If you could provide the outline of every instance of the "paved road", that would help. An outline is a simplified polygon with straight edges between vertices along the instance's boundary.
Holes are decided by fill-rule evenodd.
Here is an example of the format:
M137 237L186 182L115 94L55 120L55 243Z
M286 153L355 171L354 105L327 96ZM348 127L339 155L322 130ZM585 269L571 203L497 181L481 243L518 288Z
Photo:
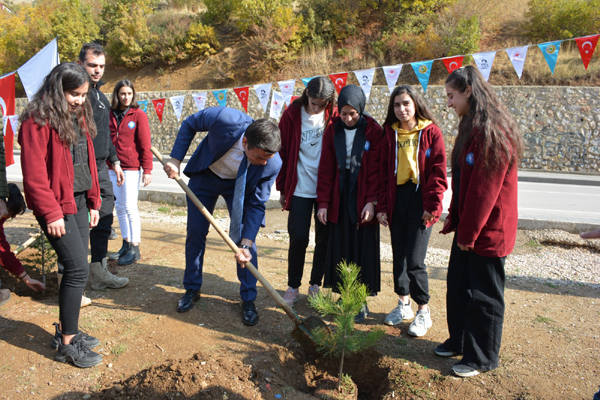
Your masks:
M600 226L600 176L523 171L519 173L519 217L521 226L525 228L562 228L570 230L588 229L595 225ZM153 182L147 189L149 193L156 195L167 195L171 193L183 193L176 182L166 177L159 162L155 160L154 165ZM7 168L8 180L12 182L22 182L18 153L15 158L16 164ZM279 192L272 190L270 206L277 207L276 201L279 197ZM448 208L450 200L450 190L445 194L444 205L444 211ZM188 182L185 176L184 181Z

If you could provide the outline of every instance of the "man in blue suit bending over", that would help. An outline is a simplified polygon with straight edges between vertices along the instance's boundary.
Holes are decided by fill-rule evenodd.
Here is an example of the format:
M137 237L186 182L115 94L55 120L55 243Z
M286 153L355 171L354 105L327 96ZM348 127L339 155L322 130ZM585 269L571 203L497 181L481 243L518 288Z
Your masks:
M163 169L171 179L175 177L193 139L197 132L208 132L188 162L184 172L190 178L189 186L209 212L212 213L219 195L225 199L231 219L230 236L241 250L235 255L242 302L242 322L247 325L255 325L259 319L254 303L257 294L256 279L244 266L251 259L258 268L255 239L260 227L264 226L265 204L269 199L271 187L282 165L278 152L281 145L280 132L277 126L267 119L253 120L247 115L237 110L223 107L216 107L203 110L187 118L182 124L170 155L171 159ZM199 299L202 282L202 269L209 223L188 197L187 237L185 246L186 258L186 267L183 281L186 292L179 301L177 312L188 312Z

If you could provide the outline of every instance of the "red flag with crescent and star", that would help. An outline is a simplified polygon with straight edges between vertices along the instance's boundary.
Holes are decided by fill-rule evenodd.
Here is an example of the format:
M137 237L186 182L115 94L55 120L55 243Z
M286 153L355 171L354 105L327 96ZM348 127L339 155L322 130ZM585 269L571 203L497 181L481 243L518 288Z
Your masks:
M578 38L575 38L575 40L579 49L582 60L586 70L587 70L589 64L593 55L599 39L600 38L600 34L595 35Z
M449 74L453 72L453 71L462 67L464 56L457 56L453 57L443 58L442 60Z
M247 86L248 87L243 87L235 88L233 89L241 103L247 114L248 110L248 101L249 87Z
M166 101L166 98L162 98L160 99L152 99L152 102L154 106L157 115L159 119L160 123L162 123L162 119L164 110L164 106Z
M343 87L345 87L347 82L348 72L343 72L345 73L340 73L332 74L328 75L334 84L338 95Z
M0 79L0 105L3 116L10 116L15 114L15 72L1 78ZM6 120L4 142L6 166L14 164L13 147L14 134L11 122L7 118Z

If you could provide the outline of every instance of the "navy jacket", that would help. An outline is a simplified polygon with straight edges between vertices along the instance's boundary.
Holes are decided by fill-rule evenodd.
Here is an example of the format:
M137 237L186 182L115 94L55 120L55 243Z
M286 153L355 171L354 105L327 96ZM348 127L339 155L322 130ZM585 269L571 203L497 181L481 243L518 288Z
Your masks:
M197 132L207 132L206 136L194 152L183 172L190 178L196 174L206 169L225 154L239 139L253 120L247 115L240 111L224 107L211 107L198 112L185 119L178 133L170 157L179 160L183 160L193 139ZM242 237L254 241L261 226L265 227L265 203L269 200L271 189L282 165L280 154L276 154L264 165L248 165L244 204Z

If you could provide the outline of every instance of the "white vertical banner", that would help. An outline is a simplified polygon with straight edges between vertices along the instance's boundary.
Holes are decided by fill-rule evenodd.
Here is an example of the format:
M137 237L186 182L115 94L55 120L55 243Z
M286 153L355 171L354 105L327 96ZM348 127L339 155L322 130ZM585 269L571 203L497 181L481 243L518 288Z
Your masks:
M384 73L388 86L390 94L391 94L396 85L403 66L402 64L397 64L399 65L389 66L384 66L383 69Z
M488 81L491 71L494 60L495 59L496 51L489 52L484 52L473 54L472 55L479 70L483 76L486 81Z
M174 96L170 97L170 101L172 105L174 112L178 119L178 122L181 118L182 112L183 111L184 99L185 95L181 95L179 96Z
M254 88L257 96L263 108L264 112L267 112L269 101L272 83L267 83L263 84L260 84L254 85Z
M17 70L20 79L26 92L29 101L31 101L43 83L44 79L51 71L54 67L60 63L57 44L57 39L55 38L34 56L30 59Z
M373 80L375 72L375 68L370 69L353 71L358 81L360 86L365 94L367 103L368 102L370 94L372 88Z
M521 79L528 48L528 46L521 46L523 47L518 47L506 49L505 50L520 80Z
M279 81L278 84L280 88L281 92L284 97L285 103L289 106L291 102L291 98L293 94L294 89L296 80L292 78L292 80L283 81Z
M203 110L205 107L207 99L207 92L203 92L199 93L192 93L192 97L196 106L198 110L199 111Z
M283 92L273 91L273 94L271 100L270 114L269 114L271 118L275 119L279 119L280 116L282 111L283 106L285 102L285 98Z

